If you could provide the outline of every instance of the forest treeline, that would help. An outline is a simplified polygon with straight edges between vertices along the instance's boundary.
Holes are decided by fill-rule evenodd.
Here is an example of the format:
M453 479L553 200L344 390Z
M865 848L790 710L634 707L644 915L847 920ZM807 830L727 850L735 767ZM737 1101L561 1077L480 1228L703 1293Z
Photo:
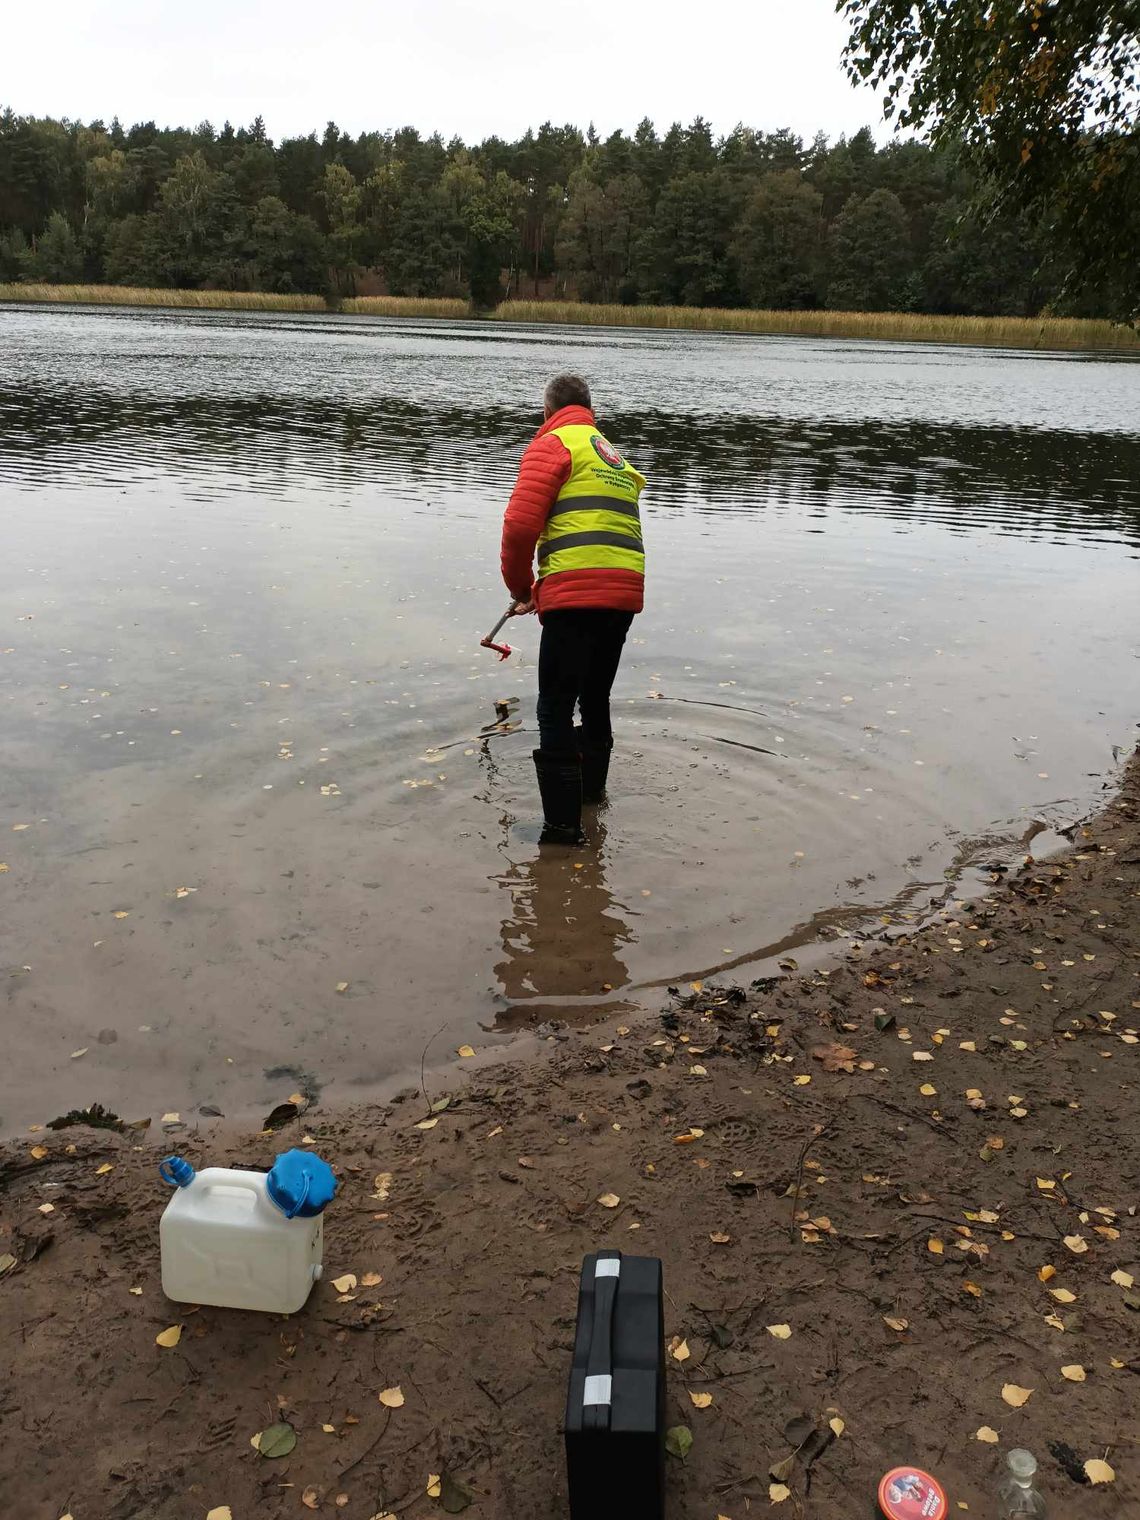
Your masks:
M0 280L351 295L364 282L397 295L469 297L485 308L510 295L548 294L617 303L1031 316L1055 305L1060 283L1051 277L1043 234L1023 215L977 204L977 187L963 153L913 140L877 146L868 128L833 142L741 127L719 138L702 118L660 134L647 119L631 136L546 124L512 143L491 137L474 147L405 129L352 137L330 122L323 133L271 142L260 117L249 127L166 128L23 117L0 113ZM1070 314L1101 316L1095 296L1086 295Z

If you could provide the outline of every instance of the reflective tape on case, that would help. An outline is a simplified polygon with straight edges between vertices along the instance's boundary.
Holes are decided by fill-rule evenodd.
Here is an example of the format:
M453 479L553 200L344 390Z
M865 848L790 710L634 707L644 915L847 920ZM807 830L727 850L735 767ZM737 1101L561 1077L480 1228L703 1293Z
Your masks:
M595 1268L595 1280L609 1277L620 1278L620 1269L621 1263L619 1258L598 1259Z
M610 1406L612 1399L612 1376L590 1376L585 1379L583 1399L583 1406Z

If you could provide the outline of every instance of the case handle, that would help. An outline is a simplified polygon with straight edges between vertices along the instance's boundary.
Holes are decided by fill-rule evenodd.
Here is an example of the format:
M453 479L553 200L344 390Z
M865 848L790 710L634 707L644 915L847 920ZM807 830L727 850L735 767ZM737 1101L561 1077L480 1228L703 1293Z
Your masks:
M621 1266L621 1252L598 1253L594 1271L594 1313L583 1395L583 1429L589 1431L604 1431L610 1428L612 1401L613 1351L613 1323Z

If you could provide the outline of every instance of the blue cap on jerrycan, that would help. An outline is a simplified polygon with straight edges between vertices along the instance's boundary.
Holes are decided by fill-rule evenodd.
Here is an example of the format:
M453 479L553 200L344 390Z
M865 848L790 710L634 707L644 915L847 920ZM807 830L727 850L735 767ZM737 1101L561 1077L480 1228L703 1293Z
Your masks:
M158 1170L162 1180L172 1187L188 1187L196 1175L195 1168L183 1158L176 1155L170 1155L160 1163Z
M267 1192L272 1202L289 1218L319 1215L333 1199L337 1186L337 1180L330 1166L316 1154L298 1149L292 1149L279 1155L266 1178Z

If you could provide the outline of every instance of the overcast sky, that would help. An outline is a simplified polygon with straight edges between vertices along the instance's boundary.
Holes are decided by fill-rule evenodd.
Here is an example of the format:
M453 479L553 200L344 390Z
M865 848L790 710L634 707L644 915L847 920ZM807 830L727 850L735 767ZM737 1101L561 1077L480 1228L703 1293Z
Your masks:
M25 114L193 126L199 122L247 124L260 112L273 138L322 130L329 118L351 133L409 125L474 142L493 133L510 139L546 120L596 126L602 135L649 117L661 127L702 114L722 133L739 121L768 131L787 126L808 139L819 129L834 137L870 124L884 137L875 96L849 86L839 61L845 30L831 0L553 0L345 0L323 5L285 0L56 0L45 13L28 4L5 7L0 104Z

